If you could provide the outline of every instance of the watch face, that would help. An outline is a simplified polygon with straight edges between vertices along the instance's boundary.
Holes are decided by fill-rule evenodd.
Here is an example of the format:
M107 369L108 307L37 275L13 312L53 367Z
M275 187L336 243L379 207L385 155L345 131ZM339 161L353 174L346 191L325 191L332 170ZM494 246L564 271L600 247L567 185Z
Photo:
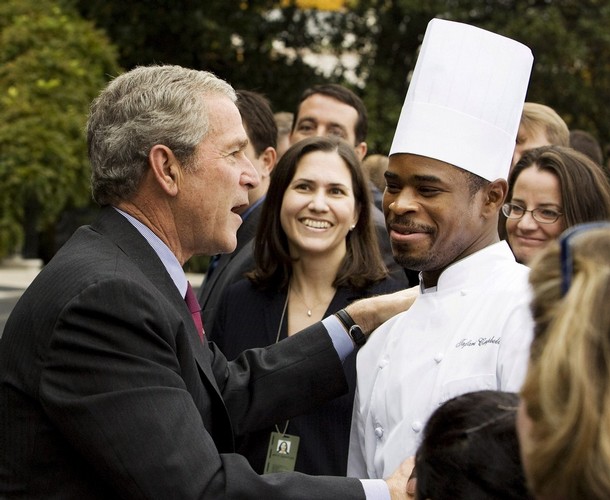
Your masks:
M355 324L349 329L349 334L352 339L356 345L360 347L361 346L365 344L367 339L363 332L362 331L359 325Z

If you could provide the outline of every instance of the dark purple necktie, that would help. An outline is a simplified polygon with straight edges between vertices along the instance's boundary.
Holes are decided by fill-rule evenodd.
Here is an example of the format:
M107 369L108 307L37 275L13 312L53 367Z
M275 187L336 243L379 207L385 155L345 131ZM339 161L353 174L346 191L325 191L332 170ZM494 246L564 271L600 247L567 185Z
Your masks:
M199 334L199 336L202 342L204 341L204 337L205 335L201 315L201 308L194 292L190 283L188 283L185 299L188 308L191 313L194 322Z

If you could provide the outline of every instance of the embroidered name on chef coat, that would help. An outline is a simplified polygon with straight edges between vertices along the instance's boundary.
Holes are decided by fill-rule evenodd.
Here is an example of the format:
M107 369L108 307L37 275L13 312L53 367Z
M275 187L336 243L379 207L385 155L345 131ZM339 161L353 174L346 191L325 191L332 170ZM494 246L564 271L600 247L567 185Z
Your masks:
M500 345L500 339L493 336L491 337L481 337L477 339L467 339L465 338L460 340L455 346L456 348L461 349L471 347L481 347L485 346L489 344L495 344Z

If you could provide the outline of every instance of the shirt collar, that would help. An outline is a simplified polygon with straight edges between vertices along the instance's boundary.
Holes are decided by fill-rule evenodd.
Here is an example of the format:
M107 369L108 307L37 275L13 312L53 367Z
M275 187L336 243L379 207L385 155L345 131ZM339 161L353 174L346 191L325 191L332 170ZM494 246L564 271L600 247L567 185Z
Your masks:
M424 289L420 272L420 289L422 293L429 293L441 290L445 291L457 288L466 288L471 285L479 286L481 281L481 276L488 276L493 274L495 266L500 262L504 262L508 259L516 263L515 259L506 241L503 240L486 247L472 254L449 265L440 275L436 287L431 287ZM476 266L476 270L473 270L473 266Z
M115 207L112 207L125 217L146 240L151 246L162 262L177 288L183 298L186 294L187 286L187 280L183 269L173 252L165 244L151 229L129 214Z

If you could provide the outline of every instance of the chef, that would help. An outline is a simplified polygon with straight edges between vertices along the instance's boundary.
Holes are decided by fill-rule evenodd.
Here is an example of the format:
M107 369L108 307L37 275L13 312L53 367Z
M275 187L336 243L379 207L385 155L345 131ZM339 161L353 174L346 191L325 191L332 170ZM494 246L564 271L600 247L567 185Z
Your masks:
M420 295L411 308L382 325L383 335L376 335L360 350L357 360L357 390L351 430L348 475L363 478L384 478L405 459L415 453L421 432L430 414L444 401L459 394L482 389L518 391L525 374L533 326L529 308L528 269L516 262L506 241L500 241L497 231L499 213L507 192L507 179L533 61L529 48L513 40L463 23L434 19L428 25L391 147L383 206L394 257L403 267L420 271Z

